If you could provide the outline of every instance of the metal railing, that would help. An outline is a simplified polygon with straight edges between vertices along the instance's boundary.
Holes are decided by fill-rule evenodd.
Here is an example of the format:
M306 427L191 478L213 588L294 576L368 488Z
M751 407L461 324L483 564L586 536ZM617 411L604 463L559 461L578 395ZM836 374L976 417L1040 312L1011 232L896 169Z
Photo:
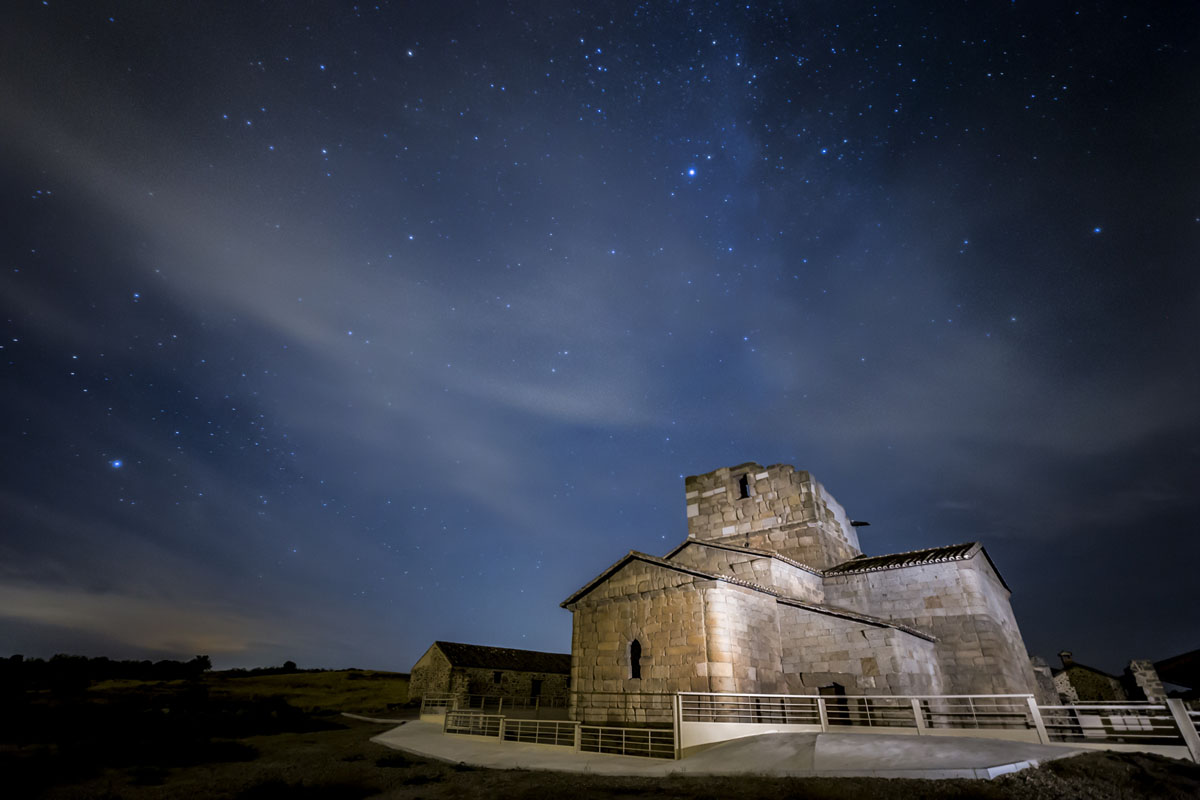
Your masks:
M627 725L671 725L674 721L674 694L663 692L655 693L633 692L572 692L570 699L571 717L584 723L599 723L618 722Z
M457 706L455 696L450 694L426 694L422 699L420 711L421 715L436 714L443 714L458 707Z
M575 746L578 723L565 721L514 719L505 719L500 737L502 741L508 741L571 747Z
M676 759L675 734L674 729L634 728L580 725L579 751L654 758Z
M814 696L766 695L725 695L706 693L681 693L680 698L682 721L782 724L821 724L819 698Z
M496 713L513 710L531 710L557 708L565 708L567 704L567 696L514 697L495 695L488 695L473 694L463 696L460 701L460 707L464 709L474 709L485 711L496 708Z
M914 715L922 716L925 727L933 729L1028 730L1036 728L1029 695L947 695L911 698L917 701L913 705Z
M1154 704L1086 704L1055 706L1039 706L1049 739L1058 742L1086 742L1102 740L1114 743L1174 745L1181 743L1180 731L1166 706Z
M680 721L812 725L831 727L912 728L921 729L1033 729L1028 695L851 696L726 694L722 693L680 693Z
M490 715L466 711L447 711L443 725L443 733L452 734L469 735L499 738L505 717L498 715Z
M1188 711L1188 716L1197 732L1200 733L1200 711Z

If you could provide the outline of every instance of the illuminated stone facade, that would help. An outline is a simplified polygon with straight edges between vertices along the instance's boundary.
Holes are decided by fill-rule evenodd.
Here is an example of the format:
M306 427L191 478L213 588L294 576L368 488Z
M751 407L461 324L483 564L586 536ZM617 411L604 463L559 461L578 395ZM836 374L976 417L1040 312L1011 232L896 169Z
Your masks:
M688 538L663 558L632 551L562 603L573 613L572 688L580 692L657 692L698 691L766 693L925 694L1034 693L1036 680L1009 602L1010 591L980 544L972 543L877 557L863 556L855 529L839 503L808 473L786 465L764 467L751 463L685 479Z

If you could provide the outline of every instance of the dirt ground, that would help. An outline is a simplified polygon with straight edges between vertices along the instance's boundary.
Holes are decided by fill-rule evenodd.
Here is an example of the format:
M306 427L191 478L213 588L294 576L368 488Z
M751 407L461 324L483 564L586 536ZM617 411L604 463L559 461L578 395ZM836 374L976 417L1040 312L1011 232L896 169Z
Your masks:
M1200 766L1150 755L1094 753L1062 760L991 781L842 778L787 779L746 776L716 778L676 777L664 779L630 778L530 771L473 769L408 755L367 741L388 726L340 718L341 729L250 737L238 740L258 756L248 760L169 768L136 766L107 770L82 782L50 788L44 796L53 800L207 798L218 800L320 800L378 798L529 798L568 797L574 800L659 797L728 799L753 798L882 798L1076 798L1092 800L1127 798L1200 798Z

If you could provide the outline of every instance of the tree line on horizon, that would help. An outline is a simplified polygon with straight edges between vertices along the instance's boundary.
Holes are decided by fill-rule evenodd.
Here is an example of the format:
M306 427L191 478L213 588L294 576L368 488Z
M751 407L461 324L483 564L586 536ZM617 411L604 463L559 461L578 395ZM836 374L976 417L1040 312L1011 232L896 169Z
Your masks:
M211 660L208 655L198 655L188 661L168 660L114 660L103 656L97 657L63 654L57 654L49 659L33 658L27 659L20 654L5 658L0 657L0 683L10 688L19 687L26 689L56 689L74 686L84 686L92 682L123 679L132 680L162 681L195 679L212 669Z

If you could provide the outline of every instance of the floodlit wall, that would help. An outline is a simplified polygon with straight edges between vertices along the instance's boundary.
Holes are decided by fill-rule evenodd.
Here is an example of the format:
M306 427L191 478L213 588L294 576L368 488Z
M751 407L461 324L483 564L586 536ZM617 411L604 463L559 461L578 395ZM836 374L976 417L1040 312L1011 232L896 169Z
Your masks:
M692 567L702 571L735 577L776 591L785 596L810 602L819 603L824 601L823 577L772 557L714 547L698 541L688 541L680 551L669 558L671 562Z
M880 570L865 573L830 575L825 579L826 602L926 631L937 639L936 653L948 693L1034 693L1036 683L1026 650L1008 600L1009 592L1000 582L981 552L968 559Z
M778 624L778 605L774 596L728 583L712 582L705 586L703 594L706 646L706 662L703 668L709 680L710 691L757 692L774 693L784 689L781 665L781 649Z
M748 463L685 479L689 539L721 541L777 552L791 559L822 570L861 554L857 534L839 503L807 471L797 471L787 464L768 467Z
M779 604L779 624L782 643L782 662L787 694L815 694L819 689L837 683L850 695L893 694L937 694L943 692L943 680L933 642L894 628L870 625L858 621Z
M617 692L642 693L667 693L679 691L708 691L704 612L699 584L711 583L683 573L633 559L569 607L573 613L572 654L572 719L594 720L578 708L576 692L583 694ZM640 678L633 678L631 643L636 640L641 645Z

